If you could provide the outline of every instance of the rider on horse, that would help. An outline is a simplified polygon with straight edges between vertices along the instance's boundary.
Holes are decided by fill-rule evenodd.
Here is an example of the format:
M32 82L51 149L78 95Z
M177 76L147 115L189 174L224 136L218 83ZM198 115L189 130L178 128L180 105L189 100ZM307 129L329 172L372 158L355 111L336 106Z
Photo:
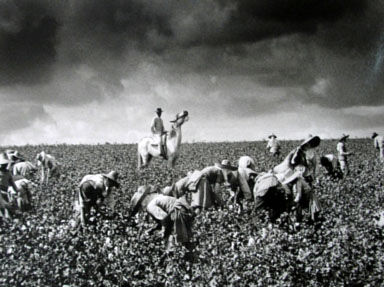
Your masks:
M161 118L162 110L161 108L157 108L156 112L156 116L152 119L151 126L151 131L153 135L153 137L155 141L154 145L158 145L159 147L159 151L160 155L164 157L166 160L166 153L164 145L164 136L166 132L164 128L163 121Z

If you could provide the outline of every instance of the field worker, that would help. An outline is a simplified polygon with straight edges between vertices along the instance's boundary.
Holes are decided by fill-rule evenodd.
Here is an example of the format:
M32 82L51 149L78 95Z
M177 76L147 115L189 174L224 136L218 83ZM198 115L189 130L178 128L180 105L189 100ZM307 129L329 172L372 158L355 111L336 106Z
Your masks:
M280 145L275 134L273 134L268 137L269 138L268 143L266 148L269 149L270 153L274 156L279 156L280 154Z
M329 175L334 178L340 177L339 172L340 165L337 157L333 154L326 154L328 155L321 156L320 159L320 163L326 170L328 174Z
M249 168L253 170L256 170L256 167L254 159L249 156L241 156L238 161L238 167L241 168Z
M283 185L273 173L269 172L259 174L255 180L255 183L253 191L255 201L254 210L265 209L269 212L269 218L273 224L279 216L285 211L289 211L293 205L292 191L287 185Z
M7 153L1 153L0 156L0 217L9 218L11 218L11 213L13 208L9 202L9 198L8 189L10 187L12 187L17 193L18 189L9 170L8 171L8 167L11 162L8 158L6 154Z
M291 190L293 191L293 199L294 197L293 204L295 205L296 217L297 222L302 222L302 209L308 209L310 215L313 222L317 221L318 215L322 208L320 202L315 194L313 189L311 185L307 182L303 175L304 175L303 171L297 168L294 173L283 182L282 181L283 186L287 186Z
M291 176L295 171L295 169L301 169L304 175L308 180L310 175L310 171L307 171L308 167L307 156L308 151L315 148L320 144L321 140L318 136L314 136L309 138L303 142L296 148L289 153L283 161L283 162L273 168L272 171L276 176L281 183L287 178Z
M140 186L137 191L133 196L131 200L131 217L135 215L138 211L145 211L156 221L156 226L147 231L147 234L152 234L153 231L157 230L164 229L163 237L165 241L167 252L172 247L172 237L176 238L176 241L184 246L191 251L192 247L190 242L192 235L191 227L193 222L194 215L193 210L188 204L184 196L178 199L174 197L156 193L153 193L153 188L150 186Z
M304 176L307 182L312 183L316 180L317 180L316 176L318 168L318 157L316 151L317 146L311 147L310 146L305 150L305 154L307 166ZM307 139L309 142L314 137L310 134Z
M214 192L210 183L204 173L200 171L196 170L194 172L190 172L187 176L179 180L171 186L164 188L163 193L164 195L173 196L177 198L185 197L187 193L191 193L191 206L195 211L195 213L199 213L203 210L207 209L212 206L216 207L219 203Z
M41 183L45 183L48 184L49 178L53 176L57 178L59 177L60 173L59 168L60 164L56 159L55 157L42 151L41 153L37 154L36 159L37 163L36 165L41 168Z
M104 203L109 204L109 206L112 210L114 207L114 200L112 192L113 187L119 188L120 184L118 182L118 174L116 171L112 171L107 174L93 174L84 176L79 185L79 189L76 197L75 204L77 204L78 211L80 211L80 221L83 225L88 222L89 213L92 207L97 210L99 204Z
M253 169L240 167L236 167L232 166L228 160L223 160L219 166L219 167L227 171L225 172L229 185L231 193L231 198L230 200L234 199L234 202L238 204L240 208L239 211L240 214L243 210L242 200L245 199L248 201L253 201L253 196L252 192L254 185L254 181L257 175L257 174Z
M155 141L154 145L158 145L160 155L164 157L166 160L166 152L164 148L164 144L163 137L165 133L165 131L163 121L161 118L162 112L163 112L161 108L157 108L156 112L156 116L152 119L151 126L151 131L153 135L153 137Z
M23 162L25 161L22 155L16 150L7 149L5 152L7 157L10 161L8 168L11 171L14 165L14 164L18 163Z
M374 140L374 147L379 150L379 158L382 163L384 160L384 147L383 149L384 140L383 136L379 136L375 131L372 135L372 139Z
M340 168L344 176L349 175L348 156L351 155L353 154L347 151L345 143L349 136L350 135L343 135L340 139L337 145L338 159L340 164Z
M169 196L174 196L172 197L178 198L185 197L188 191L189 191L188 187L189 181L189 176L185 176L177 181L177 182L169 186L167 186L163 189L162 194Z
M16 190L11 186L8 188L9 198L11 202L14 202L21 211L25 211L31 209L32 207L32 189L38 185L35 184L31 181L27 179L23 178L15 179L18 177L14 177L14 182L18 189Z

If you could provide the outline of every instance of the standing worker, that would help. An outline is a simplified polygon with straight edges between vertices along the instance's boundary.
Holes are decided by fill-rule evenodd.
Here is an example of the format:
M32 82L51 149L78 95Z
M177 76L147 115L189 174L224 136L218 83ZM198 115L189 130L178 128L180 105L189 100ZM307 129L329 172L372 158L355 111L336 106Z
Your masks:
M384 151L383 146L384 140L383 136L379 136L376 132L374 132L371 137L374 141L374 147L379 150L379 158L382 163L384 160Z
M348 152L347 151L345 144L347 139L349 138L349 135L343 135L340 139L337 145L337 149L339 162L340 164L340 168L342 172L344 177L349 174L349 169L347 157L350 155L352 155L352 153Z
M163 158L167 159L166 153L164 145L163 136L166 133L164 127L163 121L161 118L162 112L163 112L161 108L157 108L156 111L156 116L152 119L151 126L151 131L153 135L155 142L154 144L159 146L159 150L158 150L160 154Z
M269 139L268 143L266 148L269 149L270 153L274 156L279 156L280 154L280 145L275 134L273 134L268 137Z

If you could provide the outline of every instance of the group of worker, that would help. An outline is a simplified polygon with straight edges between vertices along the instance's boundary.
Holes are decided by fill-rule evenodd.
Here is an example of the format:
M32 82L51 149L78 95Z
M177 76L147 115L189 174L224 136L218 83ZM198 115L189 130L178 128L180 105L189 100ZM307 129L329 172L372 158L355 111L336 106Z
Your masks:
M317 160L315 149L319 146L321 141L319 137L310 135L307 139L289 153L281 163L268 172L257 172L255 162L250 156L244 156L239 159L237 167L233 165L226 159L200 170L191 171L184 177L172 184L161 189L150 186L140 186L137 191L132 197L130 219L141 210L147 212L157 224L147 233L151 234L155 230L164 229L164 237L168 247L172 238L188 247L190 242L191 234L191 224L195 215L208 208L224 206L219 192L220 186L229 191L233 202L239 206L239 212L243 211L243 200L253 202L254 210L264 208L270 211L270 218L273 222L285 211L295 211L297 221L302 221L302 208L309 208L311 219L315 221L321 209L321 205L313 189L313 183L316 178ZM76 219L76 226L84 226L89 220L91 208L97 209L101 203L106 203L113 208L115 201L112 190L119 187L119 174L115 171L103 174L92 174L84 176L80 182L75 201ZM18 153L9 151L0 155L0 188L2 193L0 197L0 210L3 215L9 205L4 195L10 186L15 190L19 189L13 179L11 172L13 166L18 162L26 162ZM320 163L332 177L339 171L344 177L349 173L348 158L352 153L348 152L346 146L348 135L343 135L337 143L337 157L331 154L320 156ZM36 157L37 164L42 167L42 183L48 183L48 178L59 174L59 164L52 155L41 152ZM159 145L159 152L165 156L162 145L162 138L165 132L163 122L161 118L162 108L157 108L156 114L151 123L151 130ZM272 134L269 138L267 147L275 158L280 154L280 146L276 135ZM375 132L372 136L375 147L380 150L380 160L384 161L383 144L383 138Z
M37 171L38 167L41 167L41 183L47 184L50 177L55 177L59 176L59 169L60 163L56 160L54 156L47 154L43 151L36 156L36 164L26 160L18 151L9 149L1 153L0 154L0 217L7 219L12 217L13 212L16 207L22 210L30 209L32 205L31 198L32 198L31 191L32 187L37 186L29 178L30 175Z

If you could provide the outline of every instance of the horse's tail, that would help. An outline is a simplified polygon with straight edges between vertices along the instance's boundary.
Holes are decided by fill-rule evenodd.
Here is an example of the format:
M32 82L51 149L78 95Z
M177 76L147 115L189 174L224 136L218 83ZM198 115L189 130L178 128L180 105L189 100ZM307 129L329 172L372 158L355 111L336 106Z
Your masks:
M138 145L137 151L138 161L138 169L141 169L142 164L143 162L142 163L142 159L139 149L139 142Z

